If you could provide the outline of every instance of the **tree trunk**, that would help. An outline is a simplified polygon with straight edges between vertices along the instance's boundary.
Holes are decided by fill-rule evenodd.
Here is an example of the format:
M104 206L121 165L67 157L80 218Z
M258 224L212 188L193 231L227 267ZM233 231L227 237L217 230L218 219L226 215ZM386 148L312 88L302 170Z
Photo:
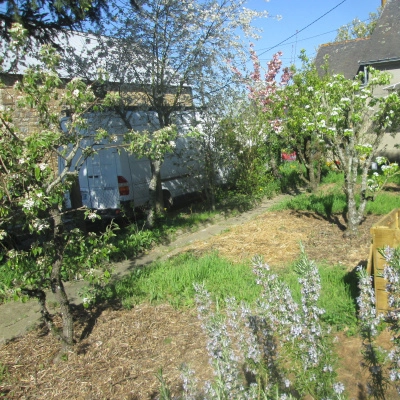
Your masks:
M70 192L70 196L72 211L72 217L74 222L74 226L86 234L86 226L84 217L84 213L79 181L79 176L77 175L74 180L71 186Z
M206 180L204 183L206 198L209 208L213 211L215 211L215 198L216 178L214 161L211 147L208 142L206 146L205 157L205 170Z
M164 211L164 207L162 191L161 176L161 166L162 162L159 160L150 160L151 170L151 178L149 186L149 210L147 216L147 220L146 224L149 229L154 228L155 218L157 213L161 213Z
M346 168L344 170L345 186L344 190L346 195L347 205L347 227L346 236L352 237L353 236L357 236L359 232L358 228L362 221L364 217L364 213L366 206L367 201L365 196L361 195L360 204L357 208L356 197L358 170L359 165L357 160L353 159L348 161Z
M315 171L314 167L314 163L312 158L308 164L308 172L309 190L313 193L316 189L318 185L318 184L316 181Z
M321 158L319 153L311 155L311 159L309 165L308 174L309 172L309 188L311 192L314 192L318 187L320 183L321 179Z
M299 158L301 162L306 168L306 176L301 176L301 178L307 185L309 191L314 192L318 187L320 182L321 176L321 164L322 160L321 153L312 141L312 137L308 137L304 139L304 152L299 148Z
M280 148L276 149L273 148L272 144L269 148L269 152L268 156L270 165L271 171L273 175L276 179L281 179L282 175L279 170L279 161L281 157L281 150Z
M347 227L346 236L355 236L358 234L359 218L359 214L357 208L354 192L351 188L347 188L346 190L347 208Z
M53 264L50 278L51 280L51 289L60 307L62 319L62 331L59 335L62 342L62 350L65 351L69 350L72 346L74 341L73 320L67 295L61 277L61 272L63 256L62 251L63 245L62 232L60 232L61 222L61 216L58 209L53 209L51 213L54 223L54 235L55 257Z

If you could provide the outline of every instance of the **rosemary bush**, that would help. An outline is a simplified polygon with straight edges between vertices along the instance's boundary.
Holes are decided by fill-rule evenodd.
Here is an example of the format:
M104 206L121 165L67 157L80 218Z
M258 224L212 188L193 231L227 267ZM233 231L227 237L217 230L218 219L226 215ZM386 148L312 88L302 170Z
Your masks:
M325 312L317 306L321 285L317 267L303 252L297 264L298 279L301 286L301 303L295 302L289 288L259 257L253 258L253 268L257 282L263 289L255 307L251 307L244 302L239 303L233 298L225 299L226 313L220 309L218 302L214 303L209 293L203 284L195 284L197 309L199 318L208 337L207 348L215 378L200 390L196 387L195 374L185 365L182 370L183 386L182 398L187 400L200 398L211 399L282 399L301 398L307 394L319 399L342 399L344 387L340 382L336 382L335 362L330 339L319 318ZM160 397L166 399L171 397Z
M359 311L360 331L363 341L363 348L362 352L364 360L363 364L369 372L368 393L373 399L386 399L390 384L394 385L400 395L400 325L399 321L400 313L400 248L394 249L387 247L380 251L386 262L383 273L383 277L387 280L388 304L390 308L385 315L382 314L378 315L375 306L375 298L374 291L372 287L372 279L365 270L359 267L358 271L360 295L357 301L359 306ZM391 338L393 345L389 352L385 351L376 345L376 339L379 331L378 327L384 320L392 333Z

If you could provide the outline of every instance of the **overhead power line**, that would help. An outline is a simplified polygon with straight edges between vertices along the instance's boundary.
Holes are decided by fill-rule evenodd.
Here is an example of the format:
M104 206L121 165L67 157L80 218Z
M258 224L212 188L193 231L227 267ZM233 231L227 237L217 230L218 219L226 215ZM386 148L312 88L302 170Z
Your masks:
M338 31L338 29L334 29L334 30L329 31L316 35L305 38L298 40L292 41L284 44L283 46L287 46L292 44L302 42L308 40L313 39L317 37L323 36ZM280 57L280 59L284 60L291 59L291 57ZM366 22L372 20L369 18L366 19L361 21L362 22ZM265 49L267 48L261 48L263 49L258 49L258 51L262 51L264 50L269 51ZM262 59L261 57L260 60L269 60L268 58ZM265 54L265 52L261 53L264 54ZM315 54L315 53L316 52L312 53ZM309 56L311 55L309 54L308 54Z
M289 42L284 44L284 46L290 45L296 43L301 42L312 39L328 34L335 32L337 32L337 29L329 31L316 35L312 36L298 40ZM264 48L260 49L257 50L259 51L264 51L264 50L268 51L270 49Z
M344 0L342 1L334 7L319 17L303 28L287 38L279 43L269 48L263 52L259 54L259 56L279 46L295 36L299 33L303 31L318 21L331 12L342 4L348 0Z

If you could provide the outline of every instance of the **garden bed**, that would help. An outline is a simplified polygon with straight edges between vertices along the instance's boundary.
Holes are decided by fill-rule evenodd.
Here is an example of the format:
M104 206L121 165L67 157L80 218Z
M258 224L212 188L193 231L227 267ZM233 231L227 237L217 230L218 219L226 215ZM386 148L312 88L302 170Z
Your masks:
M210 375L205 338L193 309L177 310L168 305L158 305L142 304L129 310L107 308L94 310L90 313L78 308L77 336L82 336L76 352L54 365L52 360L59 348L59 343L43 329L30 332L26 335L0 347L0 361L9 368L2 389L8 399L34 398L39 399L54 399L62 397L66 399L155 399L160 385L155 375L161 367L165 378L174 393L180 389L179 366L183 363L188 363L196 370L199 381L204 382ZM380 217L368 216L362 226L360 235L352 240L344 238L341 227L344 222L339 215L336 224L312 213L285 211L266 213L242 225L231 228L226 232L203 242L196 242L181 251L194 251L199 254L216 249L223 256L235 260L248 260L255 254L261 254L274 269L296 260L300 252L299 241L303 243L310 259L331 264L343 264L350 272L360 263L366 264L371 240L370 228ZM345 332L339 332L336 344L339 356L339 378L345 385L350 398L366 399L365 378L361 365L360 340L357 336L347 337ZM388 339L384 336L381 343L386 344Z

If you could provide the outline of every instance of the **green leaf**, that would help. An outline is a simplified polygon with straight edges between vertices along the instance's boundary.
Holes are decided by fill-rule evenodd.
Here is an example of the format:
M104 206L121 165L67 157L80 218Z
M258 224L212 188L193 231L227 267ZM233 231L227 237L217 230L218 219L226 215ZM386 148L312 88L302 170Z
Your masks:
M40 168L36 167L34 168L34 172L36 180L40 180L40 174L41 176Z

